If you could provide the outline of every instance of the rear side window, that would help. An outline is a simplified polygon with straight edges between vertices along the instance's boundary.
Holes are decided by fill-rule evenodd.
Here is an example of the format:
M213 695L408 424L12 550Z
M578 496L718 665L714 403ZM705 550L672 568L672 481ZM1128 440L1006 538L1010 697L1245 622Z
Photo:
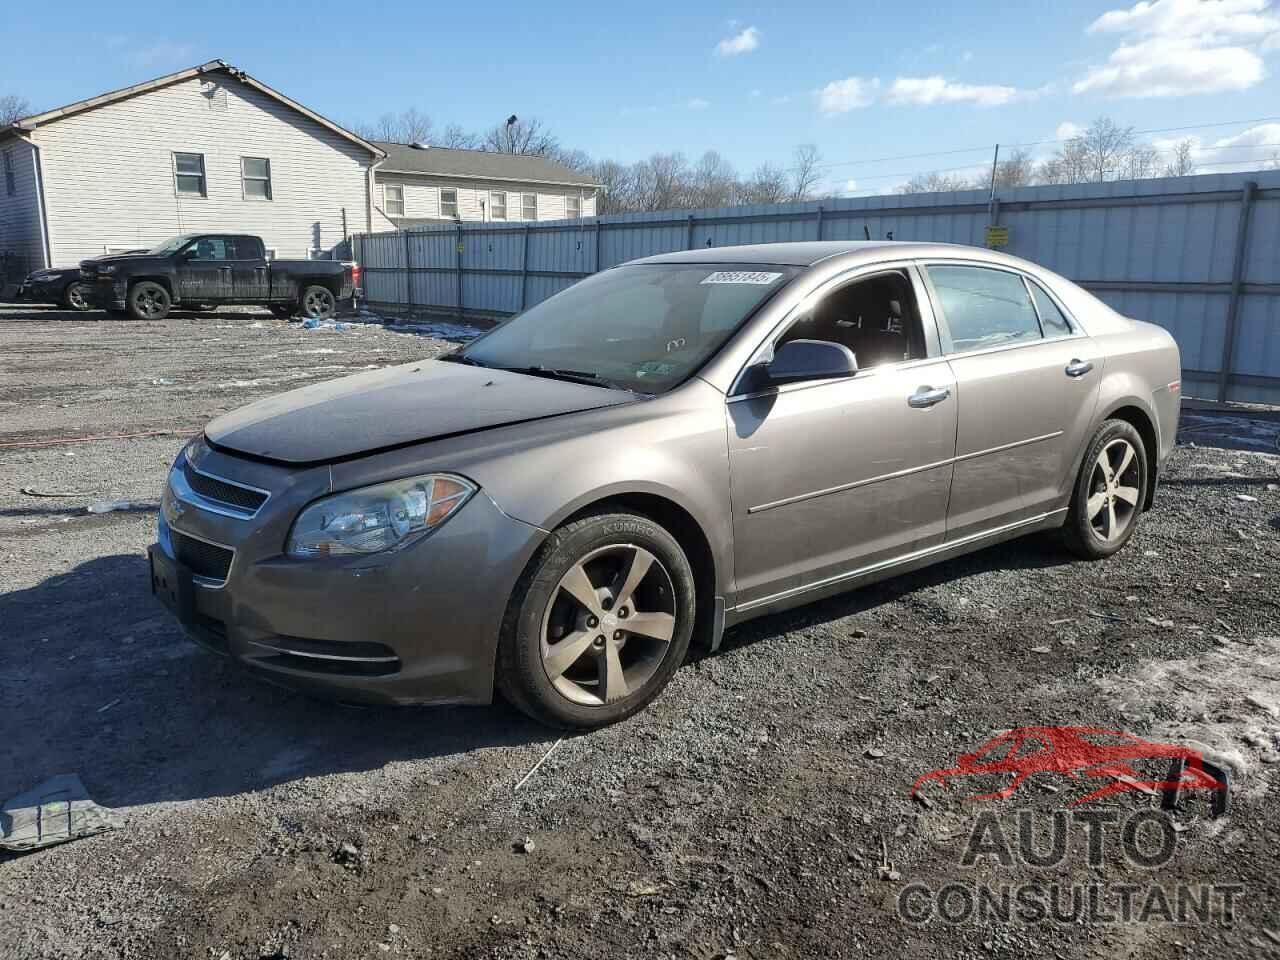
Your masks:
M938 265L926 268L939 300L952 342L951 352L956 353L1042 339L1038 316L1021 276L1014 273L979 267Z
M1041 286L1033 280L1027 279L1037 309L1045 337L1067 336L1072 333L1071 325L1062 312Z

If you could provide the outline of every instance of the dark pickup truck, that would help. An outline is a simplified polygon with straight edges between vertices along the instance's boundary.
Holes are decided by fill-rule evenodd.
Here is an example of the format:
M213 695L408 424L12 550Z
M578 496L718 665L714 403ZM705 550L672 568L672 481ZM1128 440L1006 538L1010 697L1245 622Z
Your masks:
M353 264L329 260L268 260L260 237L237 234L205 233L180 235L145 253L105 257L80 262L80 279L91 284L89 300L110 312L126 313L140 320L162 320L174 306L200 307L235 304L268 306L279 318L298 314L311 319L325 319L335 314L338 301L353 294L359 269Z

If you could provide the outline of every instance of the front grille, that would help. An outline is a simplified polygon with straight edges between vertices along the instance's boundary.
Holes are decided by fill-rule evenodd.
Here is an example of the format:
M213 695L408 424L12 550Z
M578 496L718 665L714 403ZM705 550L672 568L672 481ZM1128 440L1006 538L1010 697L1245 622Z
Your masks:
M183 534L176 530L170 529L170 536L177 560L189 569L197 576L215 581L222 582L226 580L235 552L228 548L212 544Z
M204 498L230 506L251 514L256 512L268 498L267 494L198 472L184 459L182 465L184 478L191 489Z

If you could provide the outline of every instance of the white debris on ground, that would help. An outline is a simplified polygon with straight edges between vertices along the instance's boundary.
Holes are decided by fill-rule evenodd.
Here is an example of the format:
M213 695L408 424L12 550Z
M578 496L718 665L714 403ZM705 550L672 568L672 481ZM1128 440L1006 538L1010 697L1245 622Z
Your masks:
M1280 636L1237 639L1214 635L1216 646L1201 655L1173 661L1148 661L1128 676L1108 676L1094 682L1128 718L1151 723L1145 735L1151 739L1178 743L1198 750L1209 760L1232 769L1235 793L1264 794L1269 777L1262 775L1266 766L1280 764Z

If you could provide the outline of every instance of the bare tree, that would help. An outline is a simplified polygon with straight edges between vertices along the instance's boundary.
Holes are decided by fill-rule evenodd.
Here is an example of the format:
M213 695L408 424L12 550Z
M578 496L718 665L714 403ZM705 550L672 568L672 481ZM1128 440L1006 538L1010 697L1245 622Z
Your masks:
M0 127L7 127L15 121L31 113L31 107L29 101L16 95L2 95L0 99Z
M818 167L822 156L815 144L803 144L796 147L793 156L793 164L791 170L791 201L801 201L810 199L821 179Z
M559 140L539 119L521 120L513 117L510 121L495 126L484 135L481 148L493 152L521 155L548 156L559 150Z
M354 132L367 139L406 144L431 142L434 128L430 117L414 108L409 108L397 114L389 112L381 115L376 121L355 124L353 128Z
M438 146L456 149L480 149L480 138L475 134L466 130L457 124L450 124L444 128L443 135L436 140Z
M1167 177L1173 177L1193 175L1196 171L1196 166L1193 155L1194 147L1194 141L1190 139L1182 139L1175 147L1170 161L1164 168L1163 175Z
M705 152L691 174L689 188L689 203L695 207L705 208L730 206L736 202L740 188L736 171L717 151L710 150Z
M895 192L899 194L913 194L922 193L945 192L973 189L975 185L963 176L935 172L926 174L918 174L905 183L896 187Z
M1121 127L1108 117L1101 117L1094 121L1086 131L1077 138L1083 142L1086 171L1091 182L1102 182L1118 178L1123 171L1126 158L1133 149L1135 140L1133 127Z
M1024 186L1032 184L1035 178L1035 166L1030 153L1024 149L1016 149L1004 160L1000 161L996 164L995 183L996 188L1008 188Z
M1088 149L1083 137L1073 137L1064 142L1054 155L1040 166L1037 177L1041 182L1049 184L1067 184L1083 182L1088 178L1089 164Z
M739 193L742 202L753 204L771 204L784 202L787 198L790 189L786 172L780 168L764 163L752 173L751 178L740 186Z
M1123 179L1147 179L1156 177L1160 175L1159 154L1153 147L1147 144L1138 144L1131 148L1123 159L1119 176Z
M610 160L603 160L592 164L588 172L600 186L597 196L597 214L606 214L632 211L637 209L635 172L633 167Z

